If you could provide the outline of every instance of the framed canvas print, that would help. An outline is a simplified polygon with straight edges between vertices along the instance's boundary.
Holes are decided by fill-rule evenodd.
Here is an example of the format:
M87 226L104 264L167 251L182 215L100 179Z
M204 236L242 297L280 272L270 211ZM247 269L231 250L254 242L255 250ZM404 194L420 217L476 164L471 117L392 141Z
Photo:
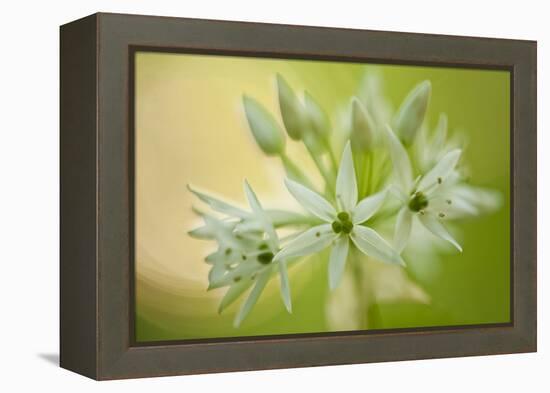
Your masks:
M528 41L444 36L110 14L96 14L61 27L61 366L96 379L107 379L536 351L536 43Z

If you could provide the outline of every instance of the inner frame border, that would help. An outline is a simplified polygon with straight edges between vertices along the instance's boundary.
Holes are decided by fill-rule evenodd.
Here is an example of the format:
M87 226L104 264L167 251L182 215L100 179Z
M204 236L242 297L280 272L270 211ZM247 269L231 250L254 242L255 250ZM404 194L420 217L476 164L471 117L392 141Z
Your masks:
M265 341L330 337L389 335L408 333L448 332L481 329L490 329L514 327L515 323L514 272L514 216L513 212L514 202L514 132L514 66L492 64L456 63L450 62L393 60L364 57L303 54L262 51L249 51L176 46L146 45L128 45L128 78L127 85L128 119L128 162L129 252L129 308L128 323L130 347L159 347L195 344L235 343ZM230 337L143 341L136 341L136 291L135 228L135 180L136 172L135 149L136 145L135 124L135 57L138 52L232 57L336 62L360 64L394 65L411 66L505 71L509 73L510 116L509 121L509 149L510 165L509 169L510 205L509 217L510 255L509 322L497 323L453 325L384 329L375 329L331 332L320 332Z

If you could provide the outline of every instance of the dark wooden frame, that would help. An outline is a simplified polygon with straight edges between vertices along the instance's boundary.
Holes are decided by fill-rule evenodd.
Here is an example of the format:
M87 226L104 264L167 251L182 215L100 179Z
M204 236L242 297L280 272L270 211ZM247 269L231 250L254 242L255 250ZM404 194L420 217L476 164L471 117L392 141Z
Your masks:
M60 362L62 367L96 379L108 379L384 361L524 352L536 352L536 42L526 41L247 23L99 13L65 25L61 27L61 255L60 268L61 290L61 331ZM501 69L511 71L511 111L512 271L512 324L327 334L274 336L137 345L133 339L133 283L133 145L132 66L133 52L140 48L154 48L158 50L254 56Z

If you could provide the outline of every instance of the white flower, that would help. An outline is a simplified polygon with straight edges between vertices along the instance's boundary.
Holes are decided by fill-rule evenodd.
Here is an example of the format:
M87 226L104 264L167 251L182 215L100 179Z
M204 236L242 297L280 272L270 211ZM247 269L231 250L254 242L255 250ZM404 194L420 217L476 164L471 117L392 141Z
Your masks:
M387 131L390 154L394 166L395 180L392 190L402 204L397 217L394 242L398 251L402 252L410 237L413 217L418 217L422 225L435 235L451 243L461 252L462 248L441 223L441 219L445 218L453 203L451 182L452 176L461 154L461 149L454 149L445 154L433 168L424 175L413 181L413 172L410 160L406 150L391 129L387 126Z
M400 264L405 264L399 254L374 230L361 224L373 216L383 203L386 195L385 191L370 196L358 202L358 189L350 144L349 140L345 147L339 168L336 183L336 206L334 206L323 197L300 184L287 179L286 184L290 192L303 207L326 223L315 226L304 232L286 245L280 252L275 255L274 261L298 257L316 253L332 244L332 248L329 260L329 285L331 289L335 288L341 279L345 266L349 250L350 239L355 246L363 253L385 262Z
M491 212L499 208L502 204L502 195L497 191L481 187L472 186L464 181L463 178L456 169L452 171L441 190L453 196L451 208L448 211L447 218L456 218L468 216L475 216L485 213ZM430 137L425 127L419 134L415 143L414 165L422 172L427 171L434 167L446 154L464 144L459 141L457 137L452 138L448 138L447 117L443 112L433 133Z
M275 211L270 214L263 209L256 195L246 180L244 186L246 196L252 211L248 212L240 208L189 187L190 190L213 209L229 215L229 220L223 220L201 213L206 225L191 231L190 235L198 238L215 239L218 243L218 250L214 253L207 256L206 261L213 265L209 275L209 289L230 286L221 302L219 308L219 313L241 296L249 287L254 286L240 309L234 321L234 325L238 327L254 306L274 271L279 273L282 299L288 312L292 311L290 288L285 258L279 258L275 264L274 256L280 249L280 241L275 229L271 215L283 220L291 219L299 216L279 211Z
M211 208L213 215L199 212L205 224L189 232L192 237L217 241L218 249L206 257L206 262L212 266L208 276L210 289L227 287L219 306L219 313L242 296L246 297L235 318L234 325L238 327L257 302L269 280L275 275L279 276L281 298L288 312L292 311L287 265L304 261L302 257L330 247L329 266L329 287L340 287L331 294L332 299L340 299L326 307L338 324L347 319L348 329L371 327L364 314L371 304L400 299L428 302L429 298L408 276L401 267L404 263L401 255L408 243L409 247L403 254L425 264L429 256L440 252L440 242L450 249L449 243L461 251L461 247L444 226L442 220L478 215L501 206L502 197L499 192L469 185L462 176L464 168L457 169L463 144L447 137L447 117L442 113L436 129L429 134L424 122L431 91L431 82L425 81L413 88L394 117L390 107L379 91L379 79L369 77L359 95L361 100L354 98L342 125L333 129L331 119L307 91L301 100L281 75L276 75L280 114L287 133L293 140L303 143L324 180L327 199L314 191L309 179L287 154L284 131L271 113L254 99L243 96L243 106L250 129L258 145L267 156L279 156L289 177L285 182L290 193L311 215L303 215L283 210L264 210L249 184L245 180L244 189L250 208L238 206L189 187L190 191ZM373 229L390 228L395 223L394 248ZM334 156L334 146L341 146L342 140L347 140L339 166ZM385 203L389 180L393 181L389 189L398 197ZM394 178L388 176L392 162ZM351 145L358 165L355 169ZM389 128L388 123L393 124L394 132ZM277 231L287 236L279 238ZM385 135L388 143L383 145Z

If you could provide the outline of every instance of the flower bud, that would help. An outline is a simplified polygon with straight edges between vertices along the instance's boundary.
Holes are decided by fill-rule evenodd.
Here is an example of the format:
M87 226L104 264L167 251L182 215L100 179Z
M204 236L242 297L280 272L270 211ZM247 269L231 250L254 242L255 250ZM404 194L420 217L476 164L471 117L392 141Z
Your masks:
M352 100L351 121L351 140L354 146L358 149L365 152L370 151L374 148L376 141L375 134L376 126L368 111L355 96Z
M247 120L251 131L258 145L265 154L270 155L279 155L284 152L285 142L284 133L271 114L258 102L254 99L245 95L243 98L243 104Z
M288 135L291 139L296 140L302 139L303 134L306 123L303 107L292 89L280 74L277 74L277 85L280 110L283 122Z
M447 115L441 112L435 131L432 141L432 153L439 153L444 149L447 138L448 122Z
M304 94L305 111L309 120L310 127L315 134L326 141L328 141L329 135L331 131L330 121L326 113L313 97L306 91Z
M394 128L397 134L405 145L409 145L413 142L418 131L424 120L431 92L431 85L430 81L426 80L417 85L406 97L398 111L394 120Z

